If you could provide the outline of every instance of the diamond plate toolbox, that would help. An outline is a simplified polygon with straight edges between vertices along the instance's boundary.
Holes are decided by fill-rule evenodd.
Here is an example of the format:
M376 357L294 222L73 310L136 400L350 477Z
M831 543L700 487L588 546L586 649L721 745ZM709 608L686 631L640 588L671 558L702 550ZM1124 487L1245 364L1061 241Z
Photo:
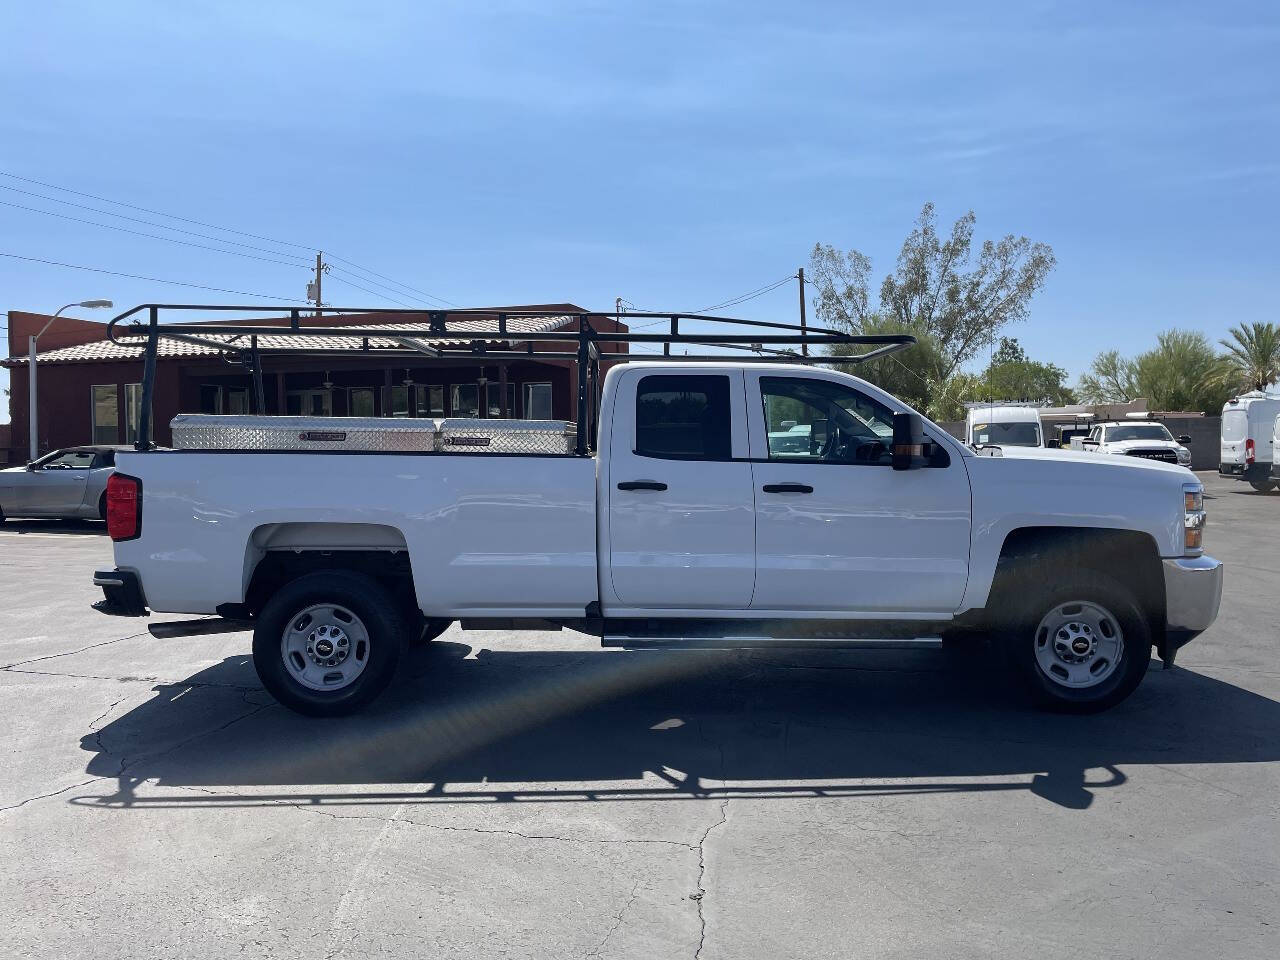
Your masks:
M437 423L430 419L179 414L171 422L174 448L189 450L260 450L283 451L307 450L406 452L431 452L436 450Z
M566 421L462 418L446 418L440 422L436 449L443 452L510 453L565 455L573 453L576 439L576 425Z

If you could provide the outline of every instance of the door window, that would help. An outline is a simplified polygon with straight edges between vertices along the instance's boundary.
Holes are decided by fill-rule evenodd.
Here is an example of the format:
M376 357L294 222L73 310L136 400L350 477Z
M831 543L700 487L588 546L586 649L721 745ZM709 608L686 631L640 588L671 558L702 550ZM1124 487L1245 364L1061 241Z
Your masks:
M368 388L354 388L349 391L348 402L348 415L359 417L375 417L374 389Z
M332 416L332 396L329 390L297 390L286 393L286 410L288 415L319 416Z
M636 406L636 455L670 459L731 460L731 426L729 377L723 376L652 375L642 378L638 384Z
M416 387L416 416L421 417L443 417L445 412L444 389L443 385L421 385Z
M552 384L548 382L523 383L523 415L525 419L533 419L544 420L553 418L552 391Z
M874 465L890 465L893 430L893 411L882 403L852 388L829 381L807 378L762 377L760 381L767 436L768 459L776 461L850 463Z
M96 385L91 387L91 399L93 415L92 442L96 444L114 444L119 442L118 415L118 397L116 384L109 385Z
M126 384L126 417L125 421L126 431L126 442L132 444L136 442L141 409L142 389L142 384L138 383ZM154 442L154 416L149 419L148 439Z
M478 384L457 384L452 386L451 399L452 417L473 418L479 417L480 412L478 396Z

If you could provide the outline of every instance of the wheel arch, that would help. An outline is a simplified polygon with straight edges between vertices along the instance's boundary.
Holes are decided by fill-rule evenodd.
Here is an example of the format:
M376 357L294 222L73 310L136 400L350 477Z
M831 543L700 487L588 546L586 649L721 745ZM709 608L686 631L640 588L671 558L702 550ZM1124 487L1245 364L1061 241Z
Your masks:
M384 524L304 522L300 523L268 523L255 528L248 539L244 562L244 607L254 616L281 586L306 574L327 571L351 571L371 576L402 602L403 613L417 615L418 606L410 554L403 533L396 527Z
M989 619L1002 603L1002 596L1026 583L1028 579L1041 580L1063 569L1087 569L1110 577L1133 590L1139 604L1152 626L1153 637L1163 637L1166 609L1165 585L1159 550L1155 539L1146 532L1119 529L1031 526L1010 530L1002 544L991 589L985 607Z

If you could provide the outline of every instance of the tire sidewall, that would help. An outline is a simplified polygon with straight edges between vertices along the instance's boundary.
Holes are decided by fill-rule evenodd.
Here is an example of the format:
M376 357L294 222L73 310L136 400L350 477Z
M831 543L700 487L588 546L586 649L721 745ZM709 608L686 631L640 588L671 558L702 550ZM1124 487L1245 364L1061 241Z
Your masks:
M1084 573L1047 587L1025 584L1002 633L1006 657L1024 689L1038 705L1069 712L1094 712L1107 709L1129 696L1142 680L1150 663L1152 640L1151 626L1131 592L1106 575ZM1062 686L1045 675L1035 657L1035 633L1043 617L1058 605L1073 601L1093 602L1106 609L1118 622L1123 635L1121 662L1108 678L1095 686L1079 689Z
M404 646L404 628L387 591L371 578L359 574L339 572L320 572L306 575L284 586L268 601L257 618L253 638L253 656L255 668L265 688L283 705L301 713L314 716L337 716L350 713L365 705L382 691L393 677ZM285 627L293 617L309 606L328 603L346 607L359 617L369 634L369 659L359 677L349 685L337 691L316 691L303 686L288 672L281 655L281 640Z

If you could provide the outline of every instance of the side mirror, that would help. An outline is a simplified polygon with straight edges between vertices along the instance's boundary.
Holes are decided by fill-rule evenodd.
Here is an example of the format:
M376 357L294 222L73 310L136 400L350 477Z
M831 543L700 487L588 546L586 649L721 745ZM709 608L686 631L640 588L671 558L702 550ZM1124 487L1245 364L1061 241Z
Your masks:
M1061 440L1057 438L1050 438L1046 440L1045 447L1051 449L1061 449Z
M1188 435L1184 434L1176 438L1178 443L1184 446L1188 446L1192 442L1192 438Z
M897 470L908 470L922 468L929 464L933 445L924 435L922 418L918 414L910 413L895 413L893 422L892 469Z

